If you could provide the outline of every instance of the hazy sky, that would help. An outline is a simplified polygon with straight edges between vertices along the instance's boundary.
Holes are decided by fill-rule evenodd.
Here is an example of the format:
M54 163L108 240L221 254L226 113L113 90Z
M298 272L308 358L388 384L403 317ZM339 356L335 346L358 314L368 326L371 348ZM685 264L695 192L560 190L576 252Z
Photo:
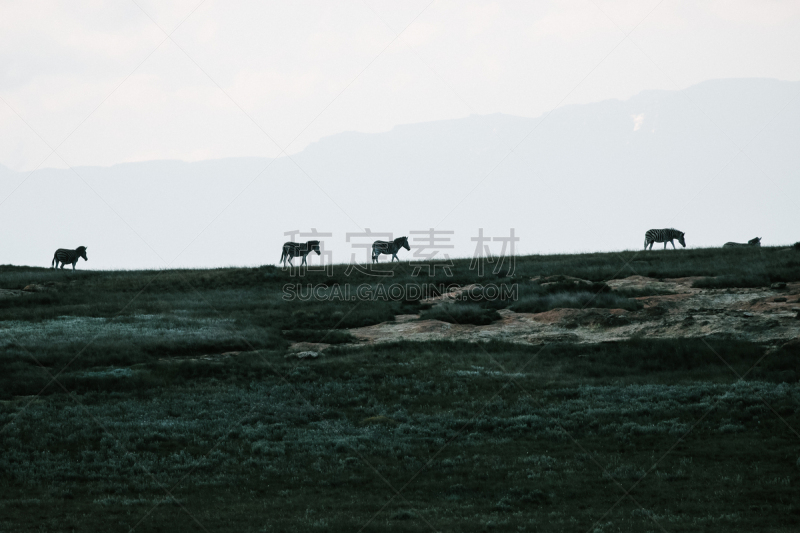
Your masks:
M0 12L0 163L14 170L85 165L101 165L166 158L191 161L234 156L277 156L284 150L294 154L318 138L344 131L382 132L400 124L499 112L534 117L557 106L631 96L644 89L680 89L711 78L764 77L800 80L800 2L796 0L691 0L450 2L446 1L258 2L179 1L53 2L2 0Z

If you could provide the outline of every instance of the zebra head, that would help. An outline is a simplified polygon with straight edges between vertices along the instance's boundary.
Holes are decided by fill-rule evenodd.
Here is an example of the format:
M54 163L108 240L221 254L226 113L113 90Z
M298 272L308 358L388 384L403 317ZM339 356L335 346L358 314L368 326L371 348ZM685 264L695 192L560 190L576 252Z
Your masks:
M748 245L759 247L761 246L761 238L755 238L748 241Z
M409 245L407 236L397 238L396 242L402 246L404 248L409 251L410 251L410 247Z
M678 238L679 242L684 248L686 247L685 238L685 232L681 232Z
M86 253L87 247L83 246L79 246L75 251L86 261L88 261L88 258Z
M312 241L308 241L307 244L307 249L309 252L313 250L315 252L319 255L321 254L320 249L320 244L319 246L320 241L316 240Z

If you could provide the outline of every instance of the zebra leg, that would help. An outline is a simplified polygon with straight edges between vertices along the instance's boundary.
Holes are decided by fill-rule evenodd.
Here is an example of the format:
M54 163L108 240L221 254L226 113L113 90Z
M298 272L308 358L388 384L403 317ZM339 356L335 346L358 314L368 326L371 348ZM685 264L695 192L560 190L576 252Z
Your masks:
M677 249L676 248L674 244L674 241L671 240L669 241L671 245L672 243L673 249ZM665 247L666 249L666 245L665 243Z
M392 261L393 261L397 260L399 263L399 260L396 255L396 253L395 253L393 254L392 255Z

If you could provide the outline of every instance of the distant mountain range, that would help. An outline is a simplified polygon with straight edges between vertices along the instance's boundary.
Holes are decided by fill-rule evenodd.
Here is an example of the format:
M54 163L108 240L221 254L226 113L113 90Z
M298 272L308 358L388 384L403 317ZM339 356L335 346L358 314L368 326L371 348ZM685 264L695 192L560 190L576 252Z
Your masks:
M372 134L349 132L326 137L287 159L237 158L198 162L158 161L69 169L41 169L29 176L0 167L0 201L20 186L0 207L4 239L0 263L45 265L57 247L87 246L90 261L83 268L252 265L277 262L285 231L317 229L334 235L323 238L337 263L349 261L351 252L364 259L365 252L350 245L372 239L345 236L365 229L402 235L431 228L454 231L450 256L471 256L478 227L488 236L504 236L515 227L519 253L547 253L641 248L646 229L673 226L686 232L688 246L710 246L762 236L764 246L800 241L800 217L795 203L800 195L800 83L763 79L729 79L705 82L681 91L645 91L630 99L562 107L543 117L525 118L499 114L398 126L387 132Z

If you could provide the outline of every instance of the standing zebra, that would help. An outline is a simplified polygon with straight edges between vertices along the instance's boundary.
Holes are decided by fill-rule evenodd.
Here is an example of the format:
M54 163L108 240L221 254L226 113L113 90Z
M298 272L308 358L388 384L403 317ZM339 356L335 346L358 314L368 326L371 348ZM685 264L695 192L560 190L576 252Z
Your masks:
M399 262L396 254L402 247L409 251L411 250L406 236L402 237L398 237L391 242L377 240L372 244L372 259L373 263L377 263L380 254L392 255L391 261L397 260Z
M668 228L666 229L651 229L646 232L645 237L645 243L644 247L646 251L649 244L651 251L653 245L655 242L664 243L664 248L665 250L668 242L672 244L675 250L673 239L678 239L679 243L685 248L686 246L684 236L685 238L685 233L672 228Z
M305 243L287 242L283 245L281 258L280 260L283 264L285 269L287 257L290 266L293 266L292 262L292 258L299 256L303 257L301 265L306 265L307 255L312 251L313 251L320 255L320 241L316 240L312 240Z
M757 237L748 241L746 244L744 243L728 242L723 245L723 247L729 247L727 248L738 247L761 247L761 238Z
M53 260L51 263L51 268L58 268L60 262L62 270L66 264L71 263L74 271L76 264L81 256L85 261L89 261L86 254L87 247L81 246L74 250L62 249L56 250Z

